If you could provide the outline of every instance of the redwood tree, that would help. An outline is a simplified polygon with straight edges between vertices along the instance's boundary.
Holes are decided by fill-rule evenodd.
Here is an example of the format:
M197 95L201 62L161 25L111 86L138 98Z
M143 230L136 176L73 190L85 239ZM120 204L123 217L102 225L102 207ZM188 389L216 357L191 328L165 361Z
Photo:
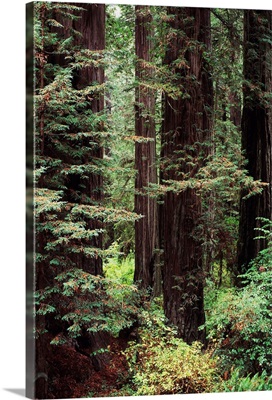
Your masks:
M164 249L163 284L164 302L164 309L169 321L177 326L179 335L188 343L198 340L205 341L205 332L198 329L205 321L203 302L203 285L202 250L199 242L194 235L201 213L201 199L195 188L189 186L190 179L194 177L207 154L205 143L209 140L211 129L212 85L203 51L210 49L210 9L184 8L168 7L168 16L170 30L168 35L169 41L164 62L172 72L172 79L171 83L175 90L164 94L164 118L162 140L162 162L161 173L162 183L169 185L165 195L161 213L162 223L162 245ZM179 186L184 188L178 193L171 189L172 181L178 181Z
M272 118L271 101L272 79L271 45L272 11L264 11L244 10L244 77L245 81L243 90L244 100L242 118L242 149L248 162L247 167L250 176L257 180L268 183L270 185L265 187L262 193L246 199L243 198L246 193L241 192L240 211L240 220L238 250L238 273L245 272L250 262L264 246L264 242L254 239L257 235L255 230L259 225L259 221L255 218L262 217L272 220L272 194L271 190L272 178Z
M66 313L57 290L57 276L65 271L71 271L75 268L84 270L94 275L102 274L101 250L102 246L100 223L91 216L86 217L86 210L101 203L102 195L101 161L103 154L100 140L103 117L103 95L101 91L104 75L101 65L101 52L105 43L105 5L98 6L82 4L82 9L71 4L37 2L34 7L35 61L35 163L35 251L36 255L35 270L35 285L37 300L49 287L54 293L48 300L36 301L36 367L35 398L47 398L49 390L54 391L55 370L51 370L48 366L52 363L53 348L50 344L56 332L67 332L69 325L60 318L54 318L60 313ZM90 333L86 339L82 328L82 334L78 339L78 351L84 351L87 346L89 355L105 345L105 337L99 333ZM94 367L99 368L102 360L99 355L91 357ZM81 35L78 40L78 31ZM77 75L73 74L77 70Z
M73 83L76 89L83 89L91 85L95 86L92 96L87 96L88 106L86 111L90 111L95 114L101 114L103 117L104 105L104 92L98 87L105 82L104 70L101 61L105 47L105 4L74 3L76 5L83 8L80 19L74 21L73 27L76 31L81 33L81 36L77 36L77 40L74 45L81 49L85 49L90 52L89 59L93 59L93 63L81 68L74 78ZM92 162L98 165L97 172L92 172L82 179L78 175L74 175L73 183L75 183L77 187L82 192L81 203L97 205L101 204L103 197L103 178L99 168L99 163L103 158L103 149L100 137L100 131L103 130L103 118L94 127L92 135L84 140L83 145L91 147L89 151L85 156L85 163ZM95 275L102 274L102 259L99 257L88 259L80 257L81 268ZM91 246L102 249L102 234L92 238ZM93 230L102 228L101 223L97 220L89 220L89 229ZM86 56L89 56L87 51Z
M148 82L152 77L153 73L152 60L152 38L153 34L152 21L152 16L148 6L135 6L136 13L135 30L136 68L135 74L136 78L135 133L137 137L135 145L135 160L136 176L135 187L136 191L135 200L135 212L143 216L141 219L135 222L135 269L134 280L139 283L140 287L147 288L153 288L154 282L154 269L155 251L157 232L157 213L156 200L147 194L146 189L150 183L157 183L155 159L156 147L155 141L156 137L154 116L155 114L155 94L153 89L148 86Z
M93 171L82 177L78 174L74 174L72 184L73 190L77 190L81 193L80 204L99 206L103 201L103 177L101 171L101 161L103 158L103 147L101 141L101 131L103 131L104 125L103 115L104 113L104 91L103 86L105 79L105 75L103 65L103 52L105 48L105 4L74 3L84 9L81 14L81 18L73 22L73 28L82 35L77 37L75 44L80 52L83 48L85 53L78 61L83 62L83 67L74 76L73 81L73 85L76 89L81 90L93 86L93 91L90 95L86 95L87 105L86 109L82 109L82 113L88 113L98 116L91 132L83 141L82 145L90 149L85 155L84 164L92 163L94 166ZM79 347L79 351L89 353L95 353L102 348L106 348L108 344L108 334L102 331L93 333L83 330L81 336L77 339ZM98 252L96 257L89 258L82 255L77 256L78 267L94 275L102 275L102 259ZM99 353L91 358L93 365L97 370L101 369L108 360L108 354L101 354ZM96 230L98 233L103 227L102 223L99 219L91 218L87 218L86 223L90 231ZM102 249L102 233L99 234L86 241L83 245L91 246L98 249ZM90 296L90 301L95 301L95 295ZM87 60L87 66L84 65ZM77 187L73 187L75 183Z

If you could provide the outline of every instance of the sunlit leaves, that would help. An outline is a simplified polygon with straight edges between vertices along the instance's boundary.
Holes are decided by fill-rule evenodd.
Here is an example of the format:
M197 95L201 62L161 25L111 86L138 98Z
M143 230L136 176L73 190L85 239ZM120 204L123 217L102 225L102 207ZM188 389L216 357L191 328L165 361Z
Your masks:
M35 198L34 205L35 203L35 215L38 215L47 212L60 212L63 208L67 202L59 201L61 198L63 193L59 191L49 190L51 189L36 189Z
M181 339L177 338L174 327L166 326L163 314L159 309L153 309L151 303L151 310L142 310L142 317L143 321L139 333L140 341L137 343L132 342L126 351L127 358L135 389L135 395L154 395L171 394L198 393L210 391L213 385L216 374L216 358L212 359L209 352L201 353L201 343L195 342L190 346Z
M90 218L100 219L104 222L111 222L130 221L134 221L142 217L137 214L121 209L116 209L107 207L100 207L84 205L75 205L71 211L71 215L72 214L79 216L79 215Z

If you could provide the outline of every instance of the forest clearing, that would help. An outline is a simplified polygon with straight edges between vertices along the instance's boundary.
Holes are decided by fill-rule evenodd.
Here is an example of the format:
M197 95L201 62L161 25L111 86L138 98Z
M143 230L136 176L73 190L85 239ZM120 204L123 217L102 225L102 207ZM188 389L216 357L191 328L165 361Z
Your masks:
M27 161L27 182L30 201L27 207L29 222L27 226L28 251L35 256L34 287L35 318L35 399L103 397L272 390L272 114L272 11L78 3L38 1L27 5L27 91L28 119L27 148L31 149ZM32 274L28 278L28 289L33 290ZM33 384L30 378L27 391L30 397Z

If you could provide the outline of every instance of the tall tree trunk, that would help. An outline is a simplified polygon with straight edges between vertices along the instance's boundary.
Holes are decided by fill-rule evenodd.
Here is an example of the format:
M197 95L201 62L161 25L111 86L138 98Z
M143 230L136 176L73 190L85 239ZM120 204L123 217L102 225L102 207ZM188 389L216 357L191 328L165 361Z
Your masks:
M272 68L271 45L272 11L261 11L245 10L244 15L244 76L245 80L244 89L244 99L242 119L242 148L248 161L247 168L250 176L257 180L269 183L269 186L264 188L262 194L253 196L245 200L243 196L247 193L241 192L240 211L239 242L238 243L238 274L244 273L247 269L248 265L257 255L264 245L261 240L253 240L256 235L255 228L259 226L259 222L255 218L260 217L272 219L272 190L271 186L272 182L272 112L271 99L265 98L265 94L271 93L272 89ZM270 44L268 40L270 37Z
M76 45L83 49L100 52L105 49L105 5L101 4L75 3L75 5L85 9L81 14L81 18L73 23L73 28L83 35L78 37ZM98 57L98 66L90 66L82 68L74 78L74 86L78 89L82 89L92 84L97 85L103 84L105 80L104 69L99 63L102 55ZM82 191L91 199L92 204L99 205L103 200L103 178L101 174L97 173L90 173L88 178L83 180L81 178L79 184L87 186ZM83 256L78 256L79 267L97 276L102 274L102 259L99 257L90 259ZM89 146L90 141L92 143L87 162L91 160L103 160L103 148L98 136L86 138L84 145ZM92 98L88 97L88 109L91 109L93 113L102 113L104 109L104 95L103 90L93 94ZM91 245L99 249L102 249L102 235L100 234L91 240ZM101 222L94 220L90 220L88 228L92 230L102 228ZM99 126L94 129L98 131L103 129L102 122ZM74 180L78 181L76 175Z
M52 26L51 31L56 33L63 38L69 38L71 35L71 28L81 34L73 36L73 45L81 50L98 51L96 56L90 55L90 60L96 58L96 65L89 65L78 70L73 76L73 86L77 89L83 89L91 85L102 85L105 81L105 76L104 69L101 65L101 61L103 57L102 51L105 49L105 5L82 3L71 3L71 5L84 9L75 13L80 17L76 20L69 19L55 10L53 16L62 26L62 28ZM69 182L67 183L66 200L74 202L74 192L81 192L81 197L78 201L82 204L100 205L103 200L103 178L101 174L97 173L89 173L87 178L75 173L69 176ZM98 132L103 130L103 124L98 125L94 124L93 128L94 136L81 139L81 145L89 148L88 155L81 160L82 164L89 163L93 161L98 162L103 159L103 148L100 142ZM77 266L94 275L102 275L102 261L100 257L90 259L83 254L75 254L70 256L73 261ZM87 105L86 112L90 110L95 114L99 115L104 112L104 93L102 89L101 91L96 91L90 96L86 96ZM55 64L65 67L67 64L66 53L50 54L50 61ZM102 235L100 234L84 244L90 246L100 249L102 248ZM101 222L97 220L87 221L88 229L93 230L102 228ZM71 127L73 133L79 129L76 127ZM67 163L74 163L74 159L68 159ZM80 112L84 113L84 109ZM63 157L62 153L59 157Z
M155 159L156 152L155 114L155 95L154 90L150 89L147 84L152 77L154 72L150 62L152 62L152 37L154 33L152 26L152 16L148 6L136 6L135 44L137 61L136 64L136 77L137 81L136 94L136 103L135 128L136 134L141 140L135 142L135 167L137 172L135 184L136 193L135 198L135 211L144 217L135 223L135 271L134 280L139 283L140 287L147 288L153 288L155 276L155 251L157 235L157 213L156 200L148 195L145 189L151 183L157 183Z
M93 51L102 52L105 48L105 4L100 4L76 3L74 4L85 9L81 14L81 18L73 23L74 29L82 34L78 39L77 45L83 49L87 49ZM98 353L90 358L96 370L101 370L109 360L109 353L99 353L100 348L106 348L109 343L109 335L105 332L99 332L91 333L84 331L78 341L80 351L87 351L87 353ZM102 85L105 81L104 68L99 64L103 56L102 53L97 56L97 66L95 65L82 68L74 78L74 86L78 89L83 89L90 85ZM98 205L103 201L103 178L101 174L97 173L90 173L86 180L79 182L87 186L81 191L90 198L91 204ZM99 137L98 132L103 130L103 124L99 122L99 125L96 124L94 130L95 136L86 138L84 145L88 146L92 143L86 162L103 159L103 148ZM80 268L94 275L102 275L102 259L99 257L91 259L80 255L78 258ZM104 90L93 93L92 98L88 97L88 108L95 114L102 114L104 110ZM95 237L87 244L95 247L102 250L102 233ZM100 229L103 227L101 222L97 220L90 220L87 227L91 230ZM90 300L95 302L95 292Z
M64 38L71 36L69 31L72 27L83 35L74 44L82 50L86 49L99 51L105 49L105 5L78 4L74 5L84 7L79 19L75 22L64 17L53 8L54 16L65 28L57 34L62 34ZM49 366L52 358L53 348L50 344L52 335L59 323L49 315L38 315L36 319L36 327L38 332L46 328L49 334L41 333L36 340L35 355L36 371L35 398L48 398L48 393L52 388L52 382L55 377ZM65 191L66 200L70 201L70 192L78 190L82 195L80 202L84 204L84 197L90 198L85 204L100 204L103 198L102 193L102 187L103 183L101 175L93 174L83 179L79 174L69 176ZM94 83L100 84L104 83L104 72L102 66L90 67L81 69L75 77L73 84L76 89L82 89ZM88 354L95 353L103 347L107 348L108 342L108 334L98 332L93 334L87 333L85 338L83 334L79 339L79 351L83 351L87 348ZM102 262L101 258L91 259L83 255L71 254L66 254L68 260L73 262L77 268L81 268L90 273L96 275L102 274ZM36 269L36 290L41 290L53 284L56 271L48 266L46 262L41 262ZM88 137L82 145L90 148L87 163L95 159L99 161L103 158L103 150L97 134L93 138ZM102 113L104 108L104 98L102 92L90 98L86 111L91 109L93 113ZM109 357L99 353L89 358L96 370L102 367ZM36 251L45 254L46 238L44 234L36 235ZM54 64L65 68L66 64L65 55L52 55L50 61ZM40 151L41 155L52 157L52 150L42 136L42 142ZM100 234L98 237L82 244L102 249L102 238ZM60 154L54 149L53 157L64 159L69 165L75 162L72 156ZM88 229L101 229L101 224L96 221L90 221ZM44 127L44 118L43 113L40 118L41 122L40 129L42 135ZM39 87L43 87L43 71L41 67ZM42 8L41 15L41 23L45 23L45 13ZM90 301L95 301L95 293ZM102 128L96 127L96 133ZM67 260L66 268L70 268Z
M211 137L212 84L203 55L203 43L208 50L210 46L210 9L169 7L168 12L172 30L170 43L166 52L165 62L174 73L174 83L180 87L182 92L179 96L173 97L169 94L164 94L164 119L162 141L162 168L161 175L162 179L182 181L183 177L193 177L207 154L207 147L200 145ZM162 210L162 232L164 251L163 284L164 302L164 309L169 321L177 326L179 335L188 343L198 340L205 341L205 332L198 329L205 321L203 301L203 280L202 251L201 246L194 236L198 221L201 215L201 199L194 188L188 188L178 194L170 191L166 193ZM186 162L186 158L194 163L193 168Z

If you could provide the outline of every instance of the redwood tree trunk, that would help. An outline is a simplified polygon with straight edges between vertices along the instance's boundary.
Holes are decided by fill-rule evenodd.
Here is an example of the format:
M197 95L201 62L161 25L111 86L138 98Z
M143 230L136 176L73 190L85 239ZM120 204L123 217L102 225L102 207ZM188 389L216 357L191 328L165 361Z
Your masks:
M154 116L155 114L155 92L146 85L153 75L153 69L149 64L152 60L152 38L153 34L152 21L152 17L149 7L145 6L136 6L135 44L137 61L136 64L136 73L137 85L136 89L135 122L135 126L136 136L139 136L141 140L135 142L135 167L137 172L135 184L136 193L135 198L135 211L144 217L135 223L135 272L134 279L142 288L153 288L155 276L155 252L157 233L157 213L156 200L152 198L147 194L145 189L151 183L157 183L155 159L156 147L155 141L156 137Z
M164 119L162 141L162 163L161 176L163 180L175 180L180 181L194 176L208 152L200 144L210 139L211 132L212 84L203 55L203 43L208 50L210 46L210 9L169 7L170 25L172 29L171 39L166 53L165 62L175 74L173 82L181 88L182 94L174 98L166 93L164 97ZM198 340L205 341L205 332L197 330L205 321L203 301L203 279L202 252L201 245L194 236L198 221L201 216L201 199L194 188L188 188L178 194L170 191L166 193L162 210L162 236L164 251L163 284L164 302L165 313L171 323L177 325L179 335L188 343ZM188 164L185 159L193 161L194 167ZM189 49L188 44L194 46Z
M90 66L80 69L78 73L74 78L74 86L78 89L83 89L90 85L102 85L105 81L104 67L99 65L103 57L102 52L105 48L105 4L74 3L76 5L85 9L81 14L81 18L73 24L74 29L82 34L78 39L77 45L83 49L87 49L101 54L97 56L98 66ZM99 332L91 333L84 331L78 341L79 349L87 354L96 353L91 359L95 369L100 370L108 363L110 358L108 353L99 353L99 349L108 347L109 341L109 336L107 332ZM79 183L85 185L85 189L81 189L83 193L82 204L85 193L88 199L85 204L100 205L103 200L103 176L98 173L90 173L87 179L81 180ZM103 159L103 148L99 136L99 131L103 131L103 125L101 122L94 125L94 136L88 137L83 145L91 147L86 160L87 163L94 160L95 162ZM82 256L78 256L79 267L88 272L94 275L102 275L102 258L90 258ZM87 96L88 103L88 107L93 113L98 115L103 113L104 109L104 91L99 90L93 92L92 96ZM87 244L102 250L102 233L91 239ZM88 220L89 230L101 229L103 226L101 222L97 220ZM96 301L95 293L90 297L90 301Z
M105 5L101 4L75 3L75 5L85 9L81 14L81 18L73 23L73 28L82 34L78 39L77 45L84 49L100 52L105 49ZM90 85L103 84L105 79L103 66L89 66L82 68L74 78L74 86L78 89L82 89ZM101 174L91 173L87 179L80 179L78 184L85 185L85 189L82 189L83 194L90 198L91 204L98 205L103 201L103 178ZM95 275L102 275L102 259L99 257L91 259L80 255L78 258L79 267ZM98 137L94 135L94 137L88 137L82 145L91 146L88 155L87 163L93 160L103 160L103 148ZM93 93L92 97L88 96L88 109L91 109L94 114L102 113L104 109L104 94L102 90L97 93ZM100 234L92 239L90 245L100 249L102 248L102 235ZM102 228L101 222L93 220L89 222L88 228L92 230ZM103 125L96 125L94 129L96 134L103 129ZM79 177L75 176L73 180L77 181ZM101 55L98 60L103 57Z
M100 62L103 57L102 51L105 49L105 5L101 4L75 3L71 3L71 5L83 8L80 12L75 13L81 17L76 20L71 20L55 11L54 17L63 27L51 28L51 30L64 38L70 38L72 28L81 34L73 37L73 46L77 47L81 50L97 51L96 59L98 65L94 66L89 65L73 73L73 87L80 90L92 85L102 85L105 80L105 74ZM66 200L74 202L77 201L81 204L86 204L99 205L103 200L103 178L101 174L97 173L89 173L88 178L84 178L80 175L75 173L69 176L69 182L67 183ZM103 148L100 142L99 135L99 131L103 131L103 124L94 123L92 127L95 136L81 138L81 145L90 149L80 163L100 162L103 158ZM94 258L86 257L84 254L70 255L70 257L77 266L94 275L102 275L102 261L100 257ZM102 114L104 110L104 91L95 91L91 96L87 95L86 100L88 104L86 108L86 113L90 110L96 115ZM61 54L54 54L50 56L51 63L63 66L67 66L66 53ZM102 249L102 235L100 234L82 245ZM97 220L87 221L89 230L102 229L102 223ZM75 200L74 194L81 192L80 200ZM76 132L80 129L72 125L71 134ZM74 158L66 160L69 163L75 163ZM87 126L86 131L88 134L91 128ZM90 60L95 57L90 53ZM80 110L83 114L85 110ZM63 157L62 153L59 157Z
M272 11L261 11L245 10L244 15L244 77L246 82L244 85L244 101L242 119L242 148L248 161L247 168L250 176L257 180L271 184L263 190L262 194L253 196L244 201L243 197L246 193L242 192L240 204L240 220L238 250L238 275L245 272L251 260L255 258L264 245L262 241L253 239L259 234L254 229L260 225L256 218L261 217L272 219L272 194L271 190L272 176L272 113L271 100L265 98L265 94L269 94L272 90L271 34L272 22ZM266 39L270 37L270 44Z
M105 49L105 5L76 4L74 5L83 7L79 20L75 22L63 17L57 11L54 16L64 27L59 33L66 37L70 36L69 31L71 27L83 34L75 44L82 50L86 49L99 51ZM35 356L36 369L35 398L47 398L50 391L52 396L53 384L56 371L49 366L52 361L53 347L50 343L52 339L52 332L56 333L56 329L62 328L61 323L49 315L36 317L36 324L37 330L47 329L49 334L40 334L36 341ZM65 200L71 200L71 192L77 191L81 193L81 199L77 201L83 204L100 204L103 199L102 190L103 182L101 174L89 174L88 179L84 179L78 174L70 175L67 182L65 191ZM109 358L108 353L90 356L102 348L106 348L108 344L108 334L101 332L92 334L88 332L81 335L78 339L78 351L88 354L95 369L100 369ZM103 84L104 80L104 69L100 66L96 68L90 67L81 69L75 77L73 83L75 88L82 89L94 83ZM102 262L100 258L92 259L83 255L66 254L68 260L72 260L75 266L95 275L102 274ZM102 127L98 125L94 129L94 137L89 137L80 145L90 148L86 160L80 160L82 164L91 162L95 159L99 161L103 158L103 149L99 140L99 131ZM38 266L36 277L36 289L41 290L53 284L56 272L45 263ZM103 93L94 94L88 101L87 112L90 108L93 113L102 113L104 108L104 100ZM102 239L101 235L82 244L102 249ZM45 235L36 236L37 251L43 253L46 243ZM64 55L51 56L51 62L64 67L66 62ZM75 162L72 156L59 154L54 150L54 157L62 159L71 164ZM46 156L52 156L52 149L44 143L40 152ZM88 229L101 229L101 223L97 221L90 221ZM43 69L41 71L40 87L43 87ZM71 126L71 133L77 132L79 128ZM95 292L89 302L95 301ZM45 18L42 14L42 24ZM69 268L68 261L65 268ZM41 123L41 132L43 127ZM89 126L86 131L90 130Z

